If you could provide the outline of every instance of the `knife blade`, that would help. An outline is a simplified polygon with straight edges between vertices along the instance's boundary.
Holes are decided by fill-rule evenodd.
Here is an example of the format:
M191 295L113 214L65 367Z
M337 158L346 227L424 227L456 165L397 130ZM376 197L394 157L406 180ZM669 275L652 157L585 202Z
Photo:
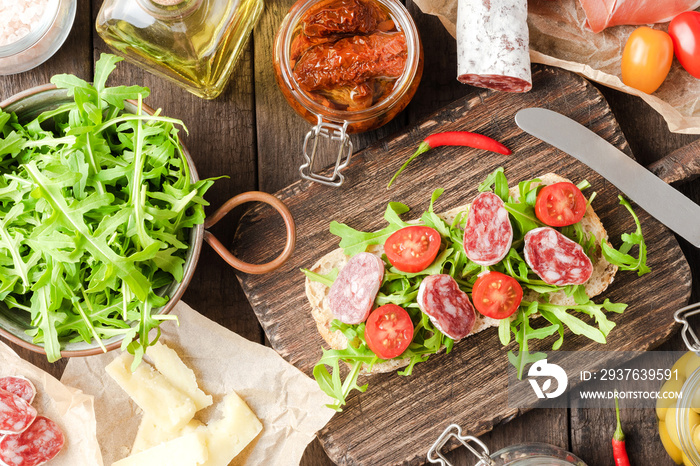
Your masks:
M568 117L554 111L542 108L529 108L518 111L515 117L516 124L524 131L548 143L579 160L604 177L651 215L696 247L700 249L700 206L689 199L592 131Z

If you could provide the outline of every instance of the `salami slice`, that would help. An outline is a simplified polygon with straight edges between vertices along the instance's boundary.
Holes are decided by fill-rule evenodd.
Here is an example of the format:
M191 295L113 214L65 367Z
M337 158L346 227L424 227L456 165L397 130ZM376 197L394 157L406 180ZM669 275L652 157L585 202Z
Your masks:
M458 53L457 58L458 80L463 83L502 91L519 92L529 91L532 86L529 52L529 36L527 22L527 0L458 0L456 32Z
M371 310L384 276L384 264L382 260L369 253L360 253L351 258L338 275L330 290L328 298L330 310L337 319L346 324L357 324L366 320Z
M31 381L21 376L9 376L0 378L0 389L5 390L22 398L26 401L31 404L36 394L36 390Z
M39 415L32 425L22 433L17 435L8 435L0 441L0 462L4 462L8 466L38 466L44 464L55 457L63 448L65 441L63 433L56 423L45 417Z
M478 195L473 202L470 207L464 232L464 247L467 257L472 261L480 265L490 266L496 264L506 256L510 249L513 237L513 230L504 203L499 196L493 193L486 192Z
M0 389L0 434L17 434L21 433L27 429L37 417L37 410L22 398L5 390Z
M475 322L475 312L467 294L460 290L457 283L450 275L444 274L427 276L421 283L417 299L420 309L428 315L433 325L443 333L454 340L458 340L468 335L471 331Z
M582 284L589 280L593 271L593 265L581 246L551 227L543 227L532 230L525 235L524 242L524 254L525 260L535 273L545 282L552 285L577 285Z

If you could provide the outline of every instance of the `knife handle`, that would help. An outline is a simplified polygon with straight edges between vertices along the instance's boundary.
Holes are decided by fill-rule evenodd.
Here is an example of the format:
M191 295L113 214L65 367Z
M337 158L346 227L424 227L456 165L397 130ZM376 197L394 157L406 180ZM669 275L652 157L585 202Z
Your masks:
M657 161L648 166L649 170L668 184L690 181L700 176L700 139L693 142L674 151Z

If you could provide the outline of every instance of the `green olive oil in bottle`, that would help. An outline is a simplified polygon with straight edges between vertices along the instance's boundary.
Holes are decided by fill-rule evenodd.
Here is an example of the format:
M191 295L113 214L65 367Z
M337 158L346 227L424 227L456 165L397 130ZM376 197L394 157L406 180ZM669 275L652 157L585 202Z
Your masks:
M246 44L249 36L263 9L263 0L105 0L97 16L96 27L98 33L115 52L153 73L172 81L198 96L207 99L214 99L223 91L238 58Z

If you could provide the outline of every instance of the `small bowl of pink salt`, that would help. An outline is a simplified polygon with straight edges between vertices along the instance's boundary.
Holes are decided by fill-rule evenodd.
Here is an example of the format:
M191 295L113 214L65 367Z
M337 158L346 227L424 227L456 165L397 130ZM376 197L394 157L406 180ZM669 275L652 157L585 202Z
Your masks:
M0 75L14 74L30 70L46 61L61 47L68 35L73 23L77 6L77 0L0 0Z

